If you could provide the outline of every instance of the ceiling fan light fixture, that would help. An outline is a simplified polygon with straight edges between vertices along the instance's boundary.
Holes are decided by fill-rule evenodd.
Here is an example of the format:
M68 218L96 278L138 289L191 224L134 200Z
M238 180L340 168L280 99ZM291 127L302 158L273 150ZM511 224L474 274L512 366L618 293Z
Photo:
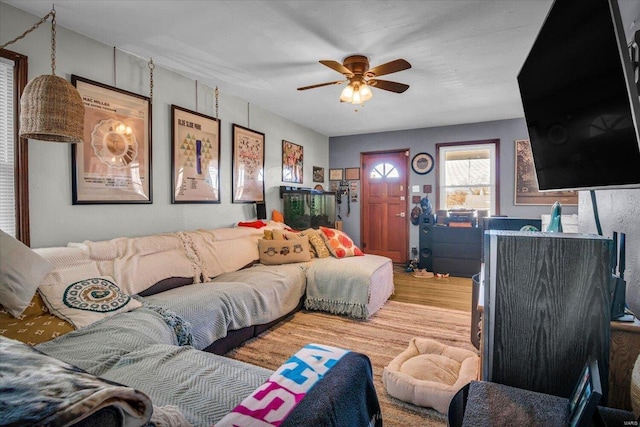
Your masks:
M347 79L342 81L335 81L311 85L297 88L300 90L305 90L347 82L347 86L342 91L340 97L340 102L345 102L356 105L358 104L362 105L373 97L372 87L383 90L396 93L404 93L409 87L409 85L392 81L382 80L377 79L377 77L405 70L412 67L405 59L399 59L391 61L370 69L368 57L361 55L352 55L345 58L342 64L332 60L321 60L320 63L342 74Z
M370 100L373 96L373 94L368 84L364 84L360 86L360 97L362 102L364 102Z
M351 103L353 99L354 92L354 88L352 86L350 82L346 87L342 90L340 98L340 102L347 102Z
M340 98L340 102L345 102L350 103L355 105L362 104L372 98L373 94L369 86L364 82L351 82L344 88L341 94Z

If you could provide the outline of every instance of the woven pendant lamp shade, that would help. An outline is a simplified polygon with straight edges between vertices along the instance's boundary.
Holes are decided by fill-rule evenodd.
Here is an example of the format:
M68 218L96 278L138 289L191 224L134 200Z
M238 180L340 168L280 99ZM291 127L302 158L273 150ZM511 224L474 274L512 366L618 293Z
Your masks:
M42 75L31 80L25 87L20 103L20 126L19 133L20 137L45 141L72 143L83 143L84 119L84 106L78 90L63 78L53 75Z

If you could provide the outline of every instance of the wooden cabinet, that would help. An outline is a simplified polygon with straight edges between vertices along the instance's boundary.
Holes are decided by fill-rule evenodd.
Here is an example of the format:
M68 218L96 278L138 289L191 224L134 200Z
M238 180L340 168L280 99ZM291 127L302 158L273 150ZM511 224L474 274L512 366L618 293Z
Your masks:
M453 276L462 277L471 277L480 271L482 248L482 228L476 227L462 227L434 226L432 229L432 247L433 271L437 273L448 273Z
M609 392L606 406L619 409L632 410L630 395L631 378L634 365L640 353L640 322L637 318L632 322L611 322L610 341L609 372L608 384ZM472 315L471 334L471 341L480 349L481 359L484 352L481 339L478 345L474 342L474 338L481 338L482 334L483 323L481 319L484 309L484 288L481 275L480 283L474 283L472 313L477 313ZM479 378L483 378L482 369L482 359Z
M484 265L483 360L483 379L519 388L565 397L570 396L587 358L591 356L598 360L605 400L608 386L610 336L610 306L609 285L611 272L610 259L612 244L610 239L593 235L499 231L492 230L485 233L488 244L485 248Z

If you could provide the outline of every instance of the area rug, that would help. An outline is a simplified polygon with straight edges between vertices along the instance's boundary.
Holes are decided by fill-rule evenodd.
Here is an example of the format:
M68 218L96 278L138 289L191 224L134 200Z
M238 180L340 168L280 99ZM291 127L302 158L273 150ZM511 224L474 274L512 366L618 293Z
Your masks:
M396 399L387 394L382 381L383 368L397 355L406 349L412 337L422 337L435 339L445 344L476 351L470 341L470 313L428 306L392 301L387 301L383 307L366 322L322 312L300 311L292 317L228 353L229 357L273 370L277 369L287 359L304 345L308 343L317 343L337 346L366 354L370 358L373 368L374 382L381 405L384 425L401 427L436 426L446 426L446 416L432 409L419 407Z

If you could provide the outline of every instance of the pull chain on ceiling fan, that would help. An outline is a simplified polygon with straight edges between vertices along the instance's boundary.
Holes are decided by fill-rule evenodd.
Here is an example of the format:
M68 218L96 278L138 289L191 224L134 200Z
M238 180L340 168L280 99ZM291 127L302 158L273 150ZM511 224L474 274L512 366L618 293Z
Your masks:
M342 64L336 61L330 60L320 60L319 62L328 67L344 75L347 80L341 80L317 84L298 88L298 90L305 90L348 82L347 86L343 90L340 97L340 102L348 102L352 104L364 104L364 102L372 98L373 94L370 88L372 87L398 93L404 93L409 87L409 85L391 81L378 79L377 77L405 70L412 67L405 59L398 59L369 69L369 62L367 57L360 55L353 55L344 59Z

